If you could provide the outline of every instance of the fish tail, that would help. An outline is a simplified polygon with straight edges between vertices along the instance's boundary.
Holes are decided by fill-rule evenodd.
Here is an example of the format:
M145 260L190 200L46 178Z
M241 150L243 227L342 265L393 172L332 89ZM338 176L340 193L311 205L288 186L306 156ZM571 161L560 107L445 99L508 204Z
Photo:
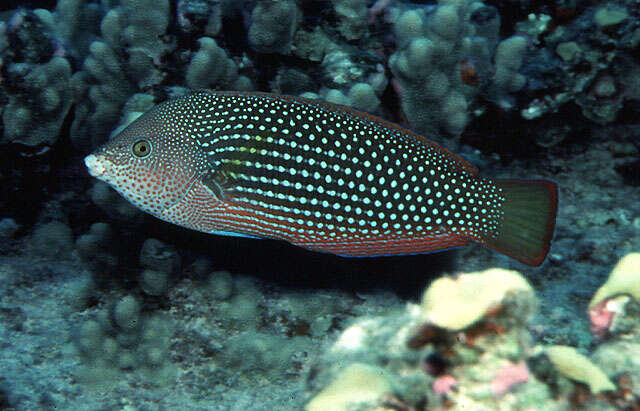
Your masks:
M502 210L503 218L497 230L499 234L495 237L483 241L486 246L532 266L538 266L544 261L549 250L555 226L558 200L558 191L557 184L546 180L525 180L499 179L492 182L501 189L505 199Z

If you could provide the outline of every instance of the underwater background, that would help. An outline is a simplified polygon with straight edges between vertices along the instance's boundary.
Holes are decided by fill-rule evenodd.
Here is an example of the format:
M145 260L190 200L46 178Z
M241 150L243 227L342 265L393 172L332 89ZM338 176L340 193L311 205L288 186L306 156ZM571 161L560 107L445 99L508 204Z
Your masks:
M397 1L393 0L63 0L55 1L4 1L0 12L0 410L345 410L640 409L640 82L640 3L630 0L484 0ZM90 177L82 159L155 104L201 89L263 91L319 99L365 111L409 128L465 157L487 178L549 179L560 185L556 231L546 262L532 268L477 244L436 254L370 258L346 258L308 251L283 242L208 235L170 225L135 208L104 183Z

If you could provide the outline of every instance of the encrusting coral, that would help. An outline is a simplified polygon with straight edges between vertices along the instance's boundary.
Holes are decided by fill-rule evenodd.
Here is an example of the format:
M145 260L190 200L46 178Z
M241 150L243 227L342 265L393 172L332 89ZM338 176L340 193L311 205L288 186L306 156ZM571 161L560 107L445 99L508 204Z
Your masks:
M573 347L556 345L546 348L545 351L555 368L563 375L573 380L587 384L590 390L594 395L604 391L613 391L616 387L602 371L596 366L585 356L579 353Z
M528 325L537 305L532 287L518 272L495 268L481 272L461 274L436 280L425 290L421 306L409 304L405 311L381 317L359 319L344 331L332 348L318 361L309 389L315 394L308 403L307 409L374 409L427 407L431 409L572 409L576 407L595 407L600 409L629 406L640 400L640 378L638 362L638 321L632 327L628 322L624 333L600 345L590 358L567 346L535 346ZM635 270L637 254L631 254L620 262L603 288L613 290L613 295L629 297L634 294L636 280L630 281L621 271ZM626 313L638 318L640 312L637 305ZM604 292L599 291L594 298L596 306ZM621 278L621 282L612 287L612 282Z
M453 331L465 329L487 315L490 310L500 307L501 303L507 294L521 292L531 295L533 291L531 287L523 277L518 272L499 269L492 269L479 273L460 274L454 278L444 277L433 282L424 294L421 306L422 314L426 323Z
M471 108L477 97L482 93L506 107L510 106L508 94L521 89L527 79L519 72L528 43L523 36L514 36L499 42L500 17L496 9L481 2L468 0L442 1L431 10L420 8L407 10L398 16L394 26L398 50L390 57L389 64L397 82L404 112L413 128L422 133L438 135L442 129L448 135L458 136L463 132L471 118Z

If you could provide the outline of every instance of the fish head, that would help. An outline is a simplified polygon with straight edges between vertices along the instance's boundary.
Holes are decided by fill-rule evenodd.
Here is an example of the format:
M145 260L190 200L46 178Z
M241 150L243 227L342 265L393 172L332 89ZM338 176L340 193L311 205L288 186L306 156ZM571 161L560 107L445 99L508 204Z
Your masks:
M182 117L179 111L180 105L174 100L155 107L138 118L117 135L83 160L92 176L107 183L134 205L143 210L157 216L162 216L164 210L182 200L201 173L197 165L202 163L197 161L201 155L197 142L184 126Z

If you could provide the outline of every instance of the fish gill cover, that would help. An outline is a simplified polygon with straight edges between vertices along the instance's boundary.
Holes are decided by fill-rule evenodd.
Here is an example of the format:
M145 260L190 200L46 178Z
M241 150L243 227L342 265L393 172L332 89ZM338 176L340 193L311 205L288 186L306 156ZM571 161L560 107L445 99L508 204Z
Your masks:
M537 1L257 0L60 0L56 2L3 2L0 18L0 188L1 349L0 407L19 409L83 408L256 409L426 409L473 407L533 408L632 407L640 396L640 366L634 357L638 305L633 261L640 244L638 141L638 6L632 1ZM91 172L108 180L96 153L136 134L125 155L145 159L166 151L166 139L140 132L168 130L200 137L180 140L178 161L163 167L163 181L150 174L141 188L135 179L112 185L140 207L157 214L183 197L177 187L201 185L203 198L243 200L245 214L229 214L205 231L284 239L310 249L353 255L406 254L463 245L462 226L482 237L487 226L506 223L512 228L490 238L468 237L530 264L546 263L535 269L476 245L438 254L352 259L305 250L283 242L201 234L148 217L108 185L89 177L83 159L87 154ZM175 120L182 125L140 127L144 112L207 96L209 111L195 103ZM228 94L193 89L234 90L236 98L221 124L184 125L185 118L217 113ZM200 208L175 208L167 219L200 230L195 221L215 221ZM212 138L207 128L238 126L258 128L257 138ZM243 123L229 118L239 105L270 111ZM370 237L385 224L404 230L402 238ZM317 140L298 143L293 137L306 123ZM197 180L183 181L185 164L207 172ZM315 117L304 124L292 114L297 107ZM418 224L424 229L431 218L431 237L416 236ZM553 241L556 184L560 201ZM473 210L465 194L487 206ZM499 220L483 217L495 205ZM618 259L630 253L605 282ZM428 285L421 307L413 304ZM462 183L484 189L464 192ZM448 296L443 304L429 290ZM298 191L281 191L288 182ZM472 323L449 328L471 317Z

